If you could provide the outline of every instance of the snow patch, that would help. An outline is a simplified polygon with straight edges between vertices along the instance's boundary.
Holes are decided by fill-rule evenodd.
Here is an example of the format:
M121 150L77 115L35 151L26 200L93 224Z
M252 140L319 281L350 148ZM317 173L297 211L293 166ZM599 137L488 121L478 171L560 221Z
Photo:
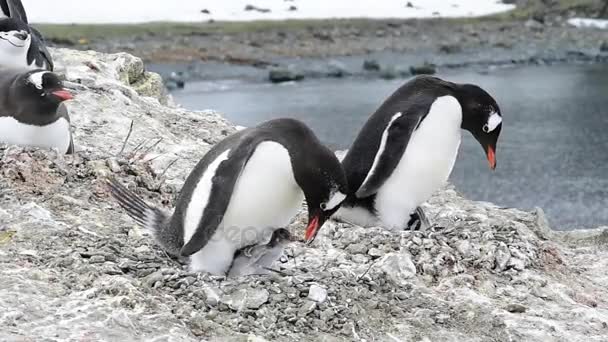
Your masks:
M568 20L568 24L569 24L578 28L589 28L604 29L608 29L608 20L604 19L581 18L572 18Z
M363 1L341 0L296 0L292 1L276 0L216 0L212 1L186 0L175 1L157 0L116 0L94 1L70 0L22 0L31 21L38 23L135 23L155 21L193 22L210 20L233 21L300 19L351 18L417 18L440 17L466 17L488 15L513 9L515 5L508 5L496 0L413 0L407 1L399 0ZM249 4L254 9L244 10Z

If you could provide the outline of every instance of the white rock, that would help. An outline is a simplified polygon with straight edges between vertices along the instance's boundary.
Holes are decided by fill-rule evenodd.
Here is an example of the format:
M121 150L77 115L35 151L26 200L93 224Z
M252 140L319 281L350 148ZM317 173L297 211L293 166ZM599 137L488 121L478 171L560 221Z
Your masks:
M319 285L315 284L312 284L309 289L308 298L310 300L319 303L324 303L327 298L327 290Z

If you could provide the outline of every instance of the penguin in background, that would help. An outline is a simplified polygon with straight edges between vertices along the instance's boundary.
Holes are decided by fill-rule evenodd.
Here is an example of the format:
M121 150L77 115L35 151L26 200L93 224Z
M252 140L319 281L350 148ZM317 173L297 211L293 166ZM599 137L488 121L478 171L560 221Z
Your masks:
M20 0L0 0L0 66L16 68L39 69L45 69L51 71L55 68L51 55L46 46L43 38L39 31L29 25L25 10Z
M420 206L446 183L455 163L461 140L461 129L469 131L480 144L487 156L490 168L494 170L496 166L496 145L502 126L502 115L498 105L492 96L476 85L451 83L432 76L418 76L408 82L391 95L369 119L361 130L342 162L350 189L348 196L341 207L334 216L339 220L366 227L383 226L389 229L404 229L420 223L424 226L430 225Z
M45 70L36 70L28 71L0 68L0 142L17 145L47 148L56 148L62 153L71 154L74 150L68 108L62 103L73 98L72 94L64 89L62 81L56 74Z
M156 240L168 253L178 256L190 257L190 269L224 276L233 263L235 253L244 247L266 243L269 233L288 225L300 210L305 199L308 210L308 222L305 237L307 243L312 243L323 224L340 206L348 190L345 176L341 165L333 153L321 143L310 129L300 121L283 118L269 121L237 132L221 141L209 150L188 177L177 200L175 209L172 215L150 205L115 181L109 181L111 193L134 220L153 233Z

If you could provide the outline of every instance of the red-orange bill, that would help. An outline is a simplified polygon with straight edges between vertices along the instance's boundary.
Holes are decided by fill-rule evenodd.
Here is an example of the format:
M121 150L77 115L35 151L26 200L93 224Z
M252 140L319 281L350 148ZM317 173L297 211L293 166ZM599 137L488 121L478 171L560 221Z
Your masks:
M487 158L489 163L489 167L493 170L495 170L496 166L496 161L495 152L493 148L492 147L488 147L487 152Z
M59 91L54 91L52 94L56 96L63 101L73 99L73 96L69 91L65 90L57 90Z
M309 223L306 230L305 237L306 243L311 243L314 239L319 228L319 218L318 216L314 216L309 222Z

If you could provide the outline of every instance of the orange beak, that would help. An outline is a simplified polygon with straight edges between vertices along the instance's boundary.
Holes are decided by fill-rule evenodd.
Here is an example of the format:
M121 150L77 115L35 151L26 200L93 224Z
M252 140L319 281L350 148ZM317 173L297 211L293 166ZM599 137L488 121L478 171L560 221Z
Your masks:
M496 163L495 152L493 148L494 147L488 146L487 151L487 157L489 164L489 166L491 170L495 170L496 166Z
M314 216L309 222L309 223L306 230L305 237L306 243L309 244L313 242L317 234L319 227L319 216Z
M62 90L58 90L51 93L56 96L63 101L69 100L73 99L73 95L69 92L66 90Z

